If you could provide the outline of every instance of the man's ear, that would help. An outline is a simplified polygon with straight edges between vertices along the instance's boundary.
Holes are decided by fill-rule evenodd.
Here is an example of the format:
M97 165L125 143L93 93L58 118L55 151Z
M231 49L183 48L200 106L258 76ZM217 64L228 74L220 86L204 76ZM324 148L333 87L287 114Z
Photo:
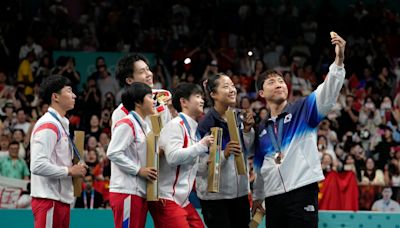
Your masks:
M136 108L141 108L142 107L142 103L139 103L135 102L135 108L138 107Z
M260 97L265 98L264 95L264 91L263 90L259 90L258 93Z
M59 94L55 93L52 93L51 98L51 100L57 103L59 102Z

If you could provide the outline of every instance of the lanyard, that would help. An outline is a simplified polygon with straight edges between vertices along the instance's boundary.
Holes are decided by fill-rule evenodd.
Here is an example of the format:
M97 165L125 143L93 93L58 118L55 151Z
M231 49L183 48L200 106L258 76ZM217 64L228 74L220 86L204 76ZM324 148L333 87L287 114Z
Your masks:
M90 205L90 209L93 209L94 207L94 191L92 188L91 192ZM85 209L88 208L87 205L87 192L85 191L83 191L83 195L84 207Z
M48 111L60 124L66 134L67 134L69 143L72 148L75 155L81 163L82 162L84 161L81 158L77 148L76 149L76 145L75 145L67 131L66 131L64 127L59 119L56 114L50 111Z
M198 142L201 138L200 133L197 131L196 130L195 137L196 135L195 139L192 138L191 133L191 129L189 124L187 120L184 116L184 115L180 113L178 114L183 121L186 128L189 134L189 136L194 142Z
M132 111L130 113L138 123L144 135L146 136L146 132L143 127L141 123L140 119L137 115L137 114Z
M274 130L274 126L272 126L276 124L276 122L273 124L268 124L267 129L268 134L270 139L272 143L276 153L281 153L281 145L282 141L283 127L284 118L281 118L276 120L278 122L278 126L276 134L275 134Z

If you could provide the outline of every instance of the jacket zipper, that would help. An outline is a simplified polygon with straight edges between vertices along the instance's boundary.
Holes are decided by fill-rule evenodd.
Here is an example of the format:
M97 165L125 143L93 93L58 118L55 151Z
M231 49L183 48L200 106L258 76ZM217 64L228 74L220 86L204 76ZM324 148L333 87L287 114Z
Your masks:
M281 173L279 167L278 168L278 172L283 186L285 193L287 192L285 186Z

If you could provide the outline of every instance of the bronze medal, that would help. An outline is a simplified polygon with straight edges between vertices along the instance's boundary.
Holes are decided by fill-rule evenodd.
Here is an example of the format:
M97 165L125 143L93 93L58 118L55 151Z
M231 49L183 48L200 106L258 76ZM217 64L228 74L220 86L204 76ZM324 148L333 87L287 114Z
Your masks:
M274 159L276 164L281 164L281 163L283 159L283 154L281 152L277 152L275 155L275 159Z

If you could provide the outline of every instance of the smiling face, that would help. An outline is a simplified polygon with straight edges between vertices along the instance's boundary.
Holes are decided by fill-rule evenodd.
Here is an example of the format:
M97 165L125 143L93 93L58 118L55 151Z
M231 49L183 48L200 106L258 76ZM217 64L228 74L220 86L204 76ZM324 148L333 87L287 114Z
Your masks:
M146 84L150 86L151 87L153 87L153 74L149 68L149 67L143 60L139 60L133 63L133 69L134 69L133 73L133 77L127 78L126 77L126 81L128 84L132 84L134 82L141 82Z
M366 169L369 170L373 170L375 167L375 163L373 159L372 158L368 158L366 162Z
M224 75L218 79L218 86L215 88L215 92L211 92L210 96L211 96L214 101L214 103L220 103L225 106L235 106L236 102L236 99L237 91L232 81L228 76Z
M262 97L268 102L279 104L287 100L288 94L288 89L286 84L284 80L281 76L277 75L271 75L264 81L263 86L263 90L260 90L259 94Z
M142 113L147 116L150 115L155 114L154 105L155 105L155 101L152 97L152 94L147 94L143 99L143 103L141 104L139 104L138 108L140 108Z

